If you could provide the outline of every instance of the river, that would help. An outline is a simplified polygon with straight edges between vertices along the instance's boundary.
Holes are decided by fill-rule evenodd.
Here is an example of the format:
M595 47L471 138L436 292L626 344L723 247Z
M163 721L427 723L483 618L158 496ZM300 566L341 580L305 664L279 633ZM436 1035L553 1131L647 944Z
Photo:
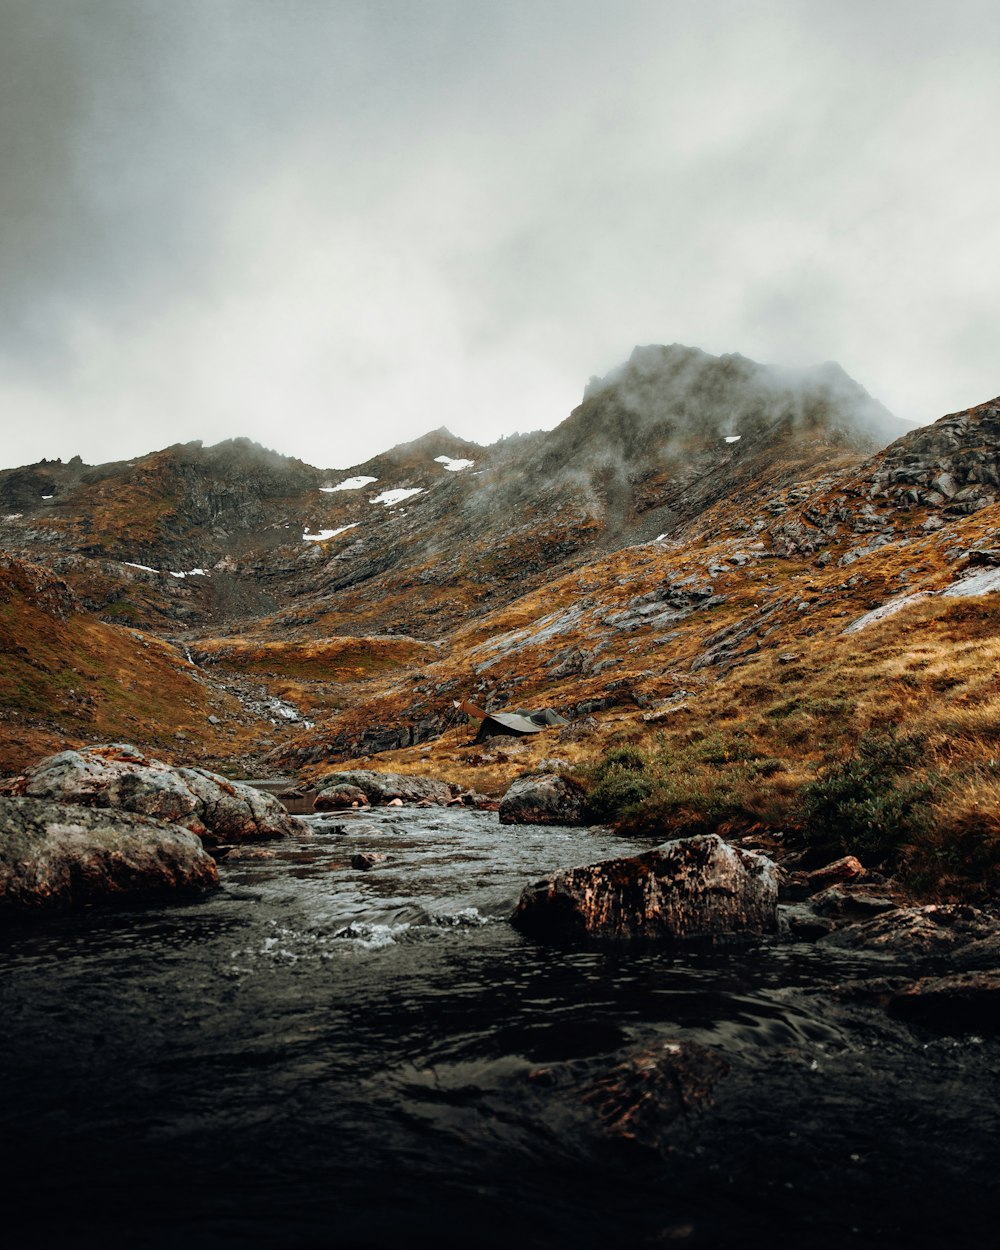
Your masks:
M95 909L0 933L0 1139L5 1147L3 1239L6 1247L255 1248L766 1246L785 1239L810 1247L992 1245L986 1230L999 1215L996 1178L1000 1044L995 1038L941 1036L893 1021L876 1005L837 992L844 981L892 973L888 964L777 937L743 949L713 952L547 947L520 935L506 923L522 886L551 870L637 849L606 831L499 826L495 814L456 809L380 809L354 817L312 818L301 840L241 848L220 864L223 888L203 900L141 910ZM631 1141L613 1132L589 1094L622 1062L675 1044L708 1048L720 1074L709 1099ZM367 873L349 867L360 849L389 856Z

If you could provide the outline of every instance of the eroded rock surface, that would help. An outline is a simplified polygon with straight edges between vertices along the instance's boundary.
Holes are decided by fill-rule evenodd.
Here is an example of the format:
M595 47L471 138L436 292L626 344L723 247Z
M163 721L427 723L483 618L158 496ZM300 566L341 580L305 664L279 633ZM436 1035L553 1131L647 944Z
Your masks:
M521 776L514 781L502 798L499 807L499 822L506 824L578 825L586 823L583 812L584 792L567 779L555 773Z
M571 938L689 940L774 932L777 928L777 871L774 862L761 855L735 848L715 834L668 842L640 856L608 860L589 866L564 870L524 890L512 923L533 936L555 939Z
M349 770L330 774L324 778L325 787L324 793L346 786L353 786L360 790L372 804L388 804L395 798L406 804L427 801L436 804L448 804L456 793L449 784L432 778L409 776L371 770Z
M277 799L250 786L198 768L175 768L126 744L109 744L62 752L47 758L5 787L7 792L33 798L131 812L182 826L209 844L286 836L302 830L301 822L289 815Z
M92 807L28 797L0 797L0 914L14 914L72 907L95 902L124 901L179 892L210 889L218 884L216 864L197 837L180 827L126 811L96 810Z
M369 801L367 794L356 785L341 783L324 788L316 797L313 804L316 811L348 809L357 806L367 806Z

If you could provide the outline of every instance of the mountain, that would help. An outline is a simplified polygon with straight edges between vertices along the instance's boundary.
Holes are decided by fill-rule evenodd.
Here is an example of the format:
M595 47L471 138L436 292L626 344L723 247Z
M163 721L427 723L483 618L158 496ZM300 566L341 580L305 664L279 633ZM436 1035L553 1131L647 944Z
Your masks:
M581 403L558 427L480 447L440 429L343 471L321 470L245 441L177 445L124 464L46 463L0 471L0 610L5 654L15 657L0 688L0 769L18 766L41 745L122 736L180 758L192 750L228 769L292 771L315 781L349 761L447 776L477 789L498 790L518 771L552 754L583 767L610 743L660 744L687 761L681 771L699 777L698 743L717 742L724 762L749 749L776 763L740 820L754 824L792 821L787 805L824 763L880 728L917 727L940 775L962 776L964 803L980 794L1000 720L989 660L1000 625L992 597L1000 517L1000 405L995 400L899 436L900 424L835 364L795 372L677 345L637 348L620 368L588 385ZM476 747L456 703L470 697L485 708L552 706L571 719L569 728L489 749ZM690 819L716 792L706 779L704 791L685 799ZM120 681L101 680L101 656L111 657ZM156 657L155 682L139 678Z
M581 405L552 432L510 438L485 449L440 429L340 473L315 469L240 439L206 449L198 443L174 446L134 461L94 467L49 462L0 474L0 544L24 558L50 563L105 618L164 627L169 620L195 626L271 615L266 630L307 629L313 633L404 632L439 639L473 615L495 608L550 579L554 571L629 544L673 533L714 504L850 463L886 439L893 418L834 365L796 372L678 346L637 348L623 368L589 385Z

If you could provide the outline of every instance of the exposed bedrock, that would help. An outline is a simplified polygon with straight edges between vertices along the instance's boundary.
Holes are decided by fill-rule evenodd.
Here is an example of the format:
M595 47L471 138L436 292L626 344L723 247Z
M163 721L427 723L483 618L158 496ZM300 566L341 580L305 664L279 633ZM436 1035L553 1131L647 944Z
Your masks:
M733 847L715 834L671 841L639 856L609 860L560 872L525 889L512 920L523 931L537 937L558 940L580 938L623 940L688 940L768 933L777 930L777 866L765 856Z
M385 804L397 799L404 803L430 802L436 804L449 804L455 795L455 789L447 783L436 779L369 770L348 770L327 775L323 780L325 787L321 795L342 791L344 787L355 787L373 804ZM321 807L320 798L316 799L316 806Z
M197 837L179 826L124 811L96 810L92 807L35 798L0 797L0 916L65 909L96 902L127 901L211 888L219 884L215 862Z
M273 796L200 768L175 768L126 744L109 744L62 752L43 760L23 776L4 784L5 793L93 807L118 809L180 825L209 844L288 836L303 827Z
M500 823L511 824L579 825L586 823L583 812L584 793L581 788L558 773L528 774L517 778L502 797L499 808Z
M367 794L355 785L347 783L339 783L325 788L314 798L314 807L317 811L328 810L336 810L368 805L369 801Z

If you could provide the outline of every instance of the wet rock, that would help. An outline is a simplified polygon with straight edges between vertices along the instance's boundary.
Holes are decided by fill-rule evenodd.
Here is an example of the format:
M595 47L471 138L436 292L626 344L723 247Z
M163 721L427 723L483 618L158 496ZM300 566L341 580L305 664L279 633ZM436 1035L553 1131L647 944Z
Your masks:
M293 786L274 792L276 797L284 803L291 801L300 802L305 800L310 792L306 789L298 786Z
M493 796L473 791L462 792L459 797L462 805L483 811L498 811L500 801Z
M360 806L368 805L369 801L367 794L357 786L349 783L341 783L324 788L316 797L314 801L314 807L316 811L329 810L337 810Z
M774 932L777 928L777 866L766 857L731 846L715 834L668 842L640 856L608 860L590 866L560 871L524 890L512 921L520 930L538 937L558 940L572 938L681 940L722 938L734 935Z
M866 870L858 859L852 855L848 855L806 874L806 881L811 893L817 893L832 885L859 880L866 876Z
M381 863L387 861L388 857L386 854L377 852L360 852L352 856L350 861L351 867L358 870L367 871Z
M823 939L824 943L847 949L879 951L911 959L922 959L950 954L977 941L988 938L995 932L995 923L975 908L953 905L931 905L919 907L896 907L868 920L840 927Z
M402 803L416 803L426 800L436 804L446 805L451 799L454 792L449 784L429 777L410 776L364 769L333 773L324 778L326 791L346 785L355 787L364 793L372 804L387 804L396 798Z
M1000 1032L1000 970L994 969L988 971L955 973L947 976L922 979L889 1000L888 1012L896 1018L925 1025L947 1032Z
M603 1130L607 1135L655 1148L659 1146L662 1132L681 1116L710 1103L712 1090L728 1071L726 1062L712 1050L694 1043L667 1041L655 1044L631 1055L584 1091L581 1100L596 1112Z
M578 825L584 823L583 809L584 795L582 788L567 778L554 773L526 775L516 779L501 799L499 806L499 819L502 824Z
M126 901L213 888L218 884L217 867L197 837L183 828L129 812L101 810L86 806L27 797L0 798L0 914L6 915L75 907L95 902Z
M815 941L831 932L835 926L834 921L828 918L812 914L794 913L788 916L787 922L790 936L797 940L806 941Z
M209 843L217 843L286 836L303 830L301 822L289 815L274 796L199 768L176 768L146 755L128 744L110 744L63 752L45 759L14 782L14 791L28 797L127 811L180 825Z
M814 895L811 901L814 909L819 915L833 919L838 918L865 919L897 909L897 903L892 899L858 891L849 891L833 885Z

